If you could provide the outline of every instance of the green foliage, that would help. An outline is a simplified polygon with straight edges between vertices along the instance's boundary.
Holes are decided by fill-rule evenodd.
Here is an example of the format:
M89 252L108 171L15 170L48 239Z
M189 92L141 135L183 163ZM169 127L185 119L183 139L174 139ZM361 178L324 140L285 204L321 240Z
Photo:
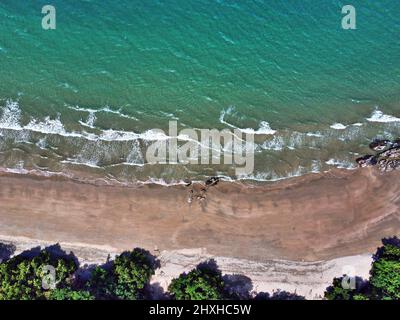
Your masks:
M347 289L343 288L342 281L343 281L343 277L339 277L341 278L334 278L332 285L328 287L325 293L325 298L328 300L352 300L355 295L357 295L356 291L352 289Z
M325 293L325 298L329 300L400 300L400 242L396 237L391 239L383 239L384 245L378 249L371 267L369 280L363 288L357 283L357 290L345 289L342 286L342 278L335 278L333 282L332 286L328 287Z
M205 268L197 268L186 274L181 274L177 279L173 279L169 287L169 291L174 298L178 300L217 300L223 298L222 291L223 293L224 283L222 277L219 271L215 271Z
M370 273L370 283L372 287L373 294L375 299L400 299L400 247L389 244L385 244L380 250L381 252L378 257L373 263Z
M391 244L386 244L377 251L382 250L382 252L380 255L380 257L386 259L399 261L400 259L400 244L399 246Z
M68 259L53 257L47 250L42 250L38 255L32 258L24 257L20 255L12 258L5 262L0 263L0 300L21 300L44 299L48 296L49 292L42 287L43 278L47 275L46 266L53 266L55 269L55 279L57 287L60 287L68 285L72 274L76 271L77 267L73 261Z
M149 258L148 253L143 250L137 248L130 252L126 252L116 257L110 269L98 267L94 270L91 278L87 284L88 289L99 299L117 299L132 300L143 299L143 294L145 286L149 283L151 277L154 273L154 266L152 262Z
M93 300L96 298L87 291L80 291L74 290L70 288L63 288L61 289L57 289L51 290L51 291L48 298L50 300Z
M98 299L113 299L115 291L115 277L111 271L108 271L101 267L97 266L92 272L90 280L86 284L87 289Z

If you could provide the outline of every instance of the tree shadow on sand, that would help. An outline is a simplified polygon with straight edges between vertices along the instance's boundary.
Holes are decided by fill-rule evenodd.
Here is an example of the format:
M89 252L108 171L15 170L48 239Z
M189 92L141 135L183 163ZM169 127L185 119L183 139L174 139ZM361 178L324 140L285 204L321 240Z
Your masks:
M224 294L223 292L224 299L233 300L248 300L253 299L253 285L252 280L248 277L244 275L236 274L226 274L222 276L222 273L214 259L209 260L201 263L195 268L202 270L207 270L217 275L221 275L222 279L224 283ZM295 293L291 293L284 291L278 290L271 294L262 292L256 295L254 299L259 300L305 300L305 297L298 295Z
M252 280L248 277L243 275L237 274L228 274L223 276L225 294L229 299L240 300L246 300L251 299L251 294L253 287Z
M301 296L295 293L291 293L286 291L277 290L271 294L265 292L261 292L257 294L254 298L254 300L306 300L304 296Z
M161 283L155 282L157 283L149 284L146 288L146 299L153 300L172 300L171 295L168 293L170 292L165 292L164 288L159 284Z
M0 263L9 259L13 254L16 250L16 246L14 244L10 243L0 243Z
M61 248L60 244L56 244L45 247L37 246L24 251L19 254L18 256L22 258L32 259L40 255L41 252L47 252L51 257L55 259L60 259L71 260L76 264L74 265L79 266L79 262L78 259L72 251L71 250L68 254L64 249Z

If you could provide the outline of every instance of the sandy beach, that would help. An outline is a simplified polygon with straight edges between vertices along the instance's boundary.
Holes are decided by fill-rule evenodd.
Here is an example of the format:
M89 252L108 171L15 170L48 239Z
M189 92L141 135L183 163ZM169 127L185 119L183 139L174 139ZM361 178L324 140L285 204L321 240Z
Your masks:
M353 255L374 253L382 238L399 234L400 230L399 172L384 174L370 168L356 170L336 170L320 174L313 174L259 186L222 182L208 189L204 199L199 200L201 185L195 185L193 190L189 187L181 186L165 187L157 185L147 185L128 187L83 183L60 177L47 177L2 173L0 177L0 235L25 237L53 242L73 242L99 246L109 246L120 250L142 247L151 251L174 250L197 248L205 248L209 254L261 262L273 259L281 259L299 261L313 261L326 260ZM189 195L194 199L188 202Z

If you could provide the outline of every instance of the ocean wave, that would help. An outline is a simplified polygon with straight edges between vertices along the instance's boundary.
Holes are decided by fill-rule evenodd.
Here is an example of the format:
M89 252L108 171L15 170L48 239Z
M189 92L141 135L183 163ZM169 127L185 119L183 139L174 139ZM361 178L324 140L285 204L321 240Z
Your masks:
M9 129L19 131L26 130L51 135L58 135L66 137L71 137L80 138L92 141L132 141L137 140L152 141L167 140L177 137L171 137L160 131L152 129L141 133L137 133L128 131L108 129L106 130L101 130L101 134L90 133L85 131L79 132L71 131L67 131L62 123L59 114L54 120L48 116L43 119L44 120L33 119L27 124L23 126L20 124L21 110L17 101L7 100L0 120L0 129ZM90 114L84 126L94 127L95 117L90 117ZM73 107L74 109L87 112L92 115L100 110L97 110L77 108ZM186 136L178 136L179 139L186 140ZM80 121L81 125L84 122ZM103 111L107 109L100 109Z
M247 134L262 135L273 135L277 132L271 128L269 123L266 121L261 121L258 129L246 128L240 128L229 123L230 122L225 121L225 116L228 115L232 114L234 110L234 107L230 107L226 110L224 109L221 111L219 119L220 123L224 124L230 127L231 128L236 129L242 132Z
M105 106L105 107L99 109L85 108L77 106L68 106L66 107L72 110L83 112L86 112L93 115L97 113L101 113L101 112L113 114L123 118L125 118L136 121L139 121L139 119L135 117L127 115L121 112L121 109L115 110L111 109L109 106Z
M144 181L139 181L137 182L138 184L147 185L155 184L158 185L170 187L172 186L187 185L187 181L179 180L171 180L170 182L166 182L164 179L160 178L149 178L148 180ZM196 181L191 181L194 182Z
M90 127L88 128L95 129L95 125L94 125L97 118L95 114L95 112L89 112L89 114L87 120L85 121L80 120L79 123L83 126Z
M60 163L64 164L81 165L93 168L102 169L102 167L97 164L97 161L93 160L94 161L85 160L81 160L69 158L68 159L60 161Z
M331 125L330 128L337 130L343 130L347 128L347 126L342 124L343 123L335 123Z
M295 169L287 173L286 175L282 176L273 171L269 172L261 172L249 175L246 175L240 176L236 179L233 179L233 181L245 181L266 182L274 182L283 180L291 178L299 177L305 174L309 173L313 173L313 172L306 169L305 167L300 166Z
M312 132L309 132L305 134L309 137L314 137L321 138L325 136L319 132L314 132L316 133Z
M59 114L54 118L48 116L41 120L31 118L27 124L21 125L22 113L17 101L5 100L5 104L0 110L0 129L6 129L0 132L2 146L7 146L3 142L7 139L13 139L15 143L21 142L34 144L39 148L45 150L53 150L52 145L59 147L60 152L55 155L58 163L85 166L103 170L106 174L108 169L113 172L128 171L124 166L141 167L146 165L143 151L146 147L146 142L157 141L166 141L177 138L179 142L193 142L202 147L215 150L217 155L232 150L233 146L225 143L220 150L215 149L210 145L205 145L187 135L180 134L174 137L168 135L167 131L152 129L139 133L128 131L96 128L96 114L99 110L79 108L78 110L88 112L87 117L79 122L95 130L70 131L66 129ZM233 107L221 112L220 119L221 123L225 123L228 127L238 129L242 132L259 134L274 131L274 135L264 136L255 138L254 148L259 161L262 157L261 153L265 152L266 158L278 163L284 161L290 151L296 150L290 155L299 159L297 163L301 164L298 168L294 165L277 174L272 164L269 173L259 173L240 179L262 181L275 181L300 175L310 172L318 172L332 166L340 168L353 169L355 165L349 155L338 155L336 147L329 149L332 142L343 141L347 143L366 136L371 126L363 125L368 122L345 125L338 123L308 132L300 132L288 130L281 130L277 133L265 122L260 122L260 129L240 129L225 120L226 115L233 115L234 111ZM400 121L400 119L386 115L376 109L371 118L378 119L382 122ZM386 125L385 128L389 128L385 136L396 135L396 131L390 132L391 125ZM310 163L311 159L317 159L322 153L324 159L329 159L327 162L314 160ZM57 135L74 139L62 139L50 135ZM325 158L325 148L329 151L329 156ZM35 135L30 132L44 133L44 135ZM348 160L335 160L335 157L343 158ZM194 128L198 134L201 129ZM75 139L84 139L89 141L80 141ZM122 167L110 170L118 165ZM131 143L117 143L127 141ZM68 144L64 150L64 144ZM117 142L112 144L107 142Z
M9 173L23 175L31 175L48 177L55 176L61 176L69 178L72 178L72 175L67 173L61 172L56 172L43 170L33 169L26 169L22 167L14 168L8 168L0 167L0 172L5 173Z
M80 136L79 134L67 132L64 127L60 119L60 115L59 115L54 119L49 118L51 117L47 117L42 121L40 121L35 119L31 120L28 124L23 127L23 129L46 134L56 134L64 136Z
M395 117L391 115L387 115L378 109L375 109L369 118L366 119L371 122L387 123L396 122L400 122L400 118Z
M352 162L341 160L337 160L332 158L325 162L327 165L334 166L341 169L353 169L357 168L356 164Z
M272 140L268 141L266 141L262 144L260 145L261 149L266 150L280 151L284 149L285 143L283 137L279 136L274 136Z
M141 133L112 129L100 130L100 133L93 133L85 131L78 132L72 131L67 131L62 123L59 115L54 119L50 118L49 116L42 120L32 119L27 125L23 126L20 123L20 119L21 111L19 107L18 102L8 101L3 111L3 115L0 119L0 129L9 129L23 132L26 131L41 133L48 135L56 135L81 139L92 141L121 142L136 141L140 140L145 142L166 141L173 139L177 139L180 141L196 143L199 147L208 149L217 152L224 152L224 149L216 149L209 145L205 145L200 141L193 139L186 135L180 134L176 136L168 136L163 130L153 129L147 130ZM86 127L94 127L95 118L90 118L90 114L94 114L97 110L73 107L74 109L87 112L89 113L89 117L85 123ZM141 163L132 162L132 158L142 156L130 154L126 162L132 165L136 165ZM82 162L73 159L68 161L71 163L85 165L87 161ZM96 164L90 160L88 166L96 166ZM241 150L235 148L235 152L240 152Z

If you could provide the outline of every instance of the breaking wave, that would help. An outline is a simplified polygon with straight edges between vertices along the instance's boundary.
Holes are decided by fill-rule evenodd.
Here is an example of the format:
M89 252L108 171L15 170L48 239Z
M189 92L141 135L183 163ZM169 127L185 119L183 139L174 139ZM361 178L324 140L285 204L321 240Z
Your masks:
M367 118L368 121L373 122L383 123L400 122L400 118L395 117L391 115L387 115L378 109L375 109L369 118Z
M134 179L148 183L169 184L162 178L165 172L170 173L173 181L174 169L169 168L156 170L148 169L144 156L148 142L157 141L167 141L173 138L183 141L195 142L199 146L213 149L186 135L179 135L172 137L162 130L154 129L138 132L110 129L101 129L96 126L97 116L103 111L136 121L137 119L122 113L121 110L114 110L108 107L97 109L74 107L67 107L76 111L85 113L81 119L76 121L75 127L80 124L80 130L67 130L59 114L54 117L48 116L42 119L28 118L23 125L23 114L17 101L7 100L0 110L0 155L5 150L15 150L6 145L10 141L26 143L23 148L15 148L16 152L37 152L42 159L54 156L55 161L59 164L70 166L75 169L83 166L100 171L106 176L110 170L114 176L120 172L129 176L134 169L143 172L150 172L146 179L140 179L133 174ZM316 173L334 167L350 169L355 167L354 158L358 156L355 141L369 139L370 132L376 132L387 138L395 138L399 131L397 124L377 127L368 125L369 122L384 123L398 123L400 119L375 109L370 116L363 121L351 124L336 123L316 128L312 131L304 132L285 130L274 131L267 121L260 121L258 129L240 128L230 123L225 119L237 115L233 107L220 112L219 122L232 129L237 129L241 132L255 135L254 145L256 161L262 167L256 168L254 174L246 177L237 177L232 179L263 181L274 181L297 176L312 172ZM30 172L32 165L28 160L26 168L11 165L9 169L26 173ZM180 170L197 177L199 169L185 168ZM221 176L233 176L224 169L218 169ZM212 168L205 168L201 174L212 174ZM233 147L228 145L221 150L214 150L223 153ZM49 167L49 172L56 171L60 166ZM349 144L354 146L346 148ZM39 168L43 165L33 166Z

